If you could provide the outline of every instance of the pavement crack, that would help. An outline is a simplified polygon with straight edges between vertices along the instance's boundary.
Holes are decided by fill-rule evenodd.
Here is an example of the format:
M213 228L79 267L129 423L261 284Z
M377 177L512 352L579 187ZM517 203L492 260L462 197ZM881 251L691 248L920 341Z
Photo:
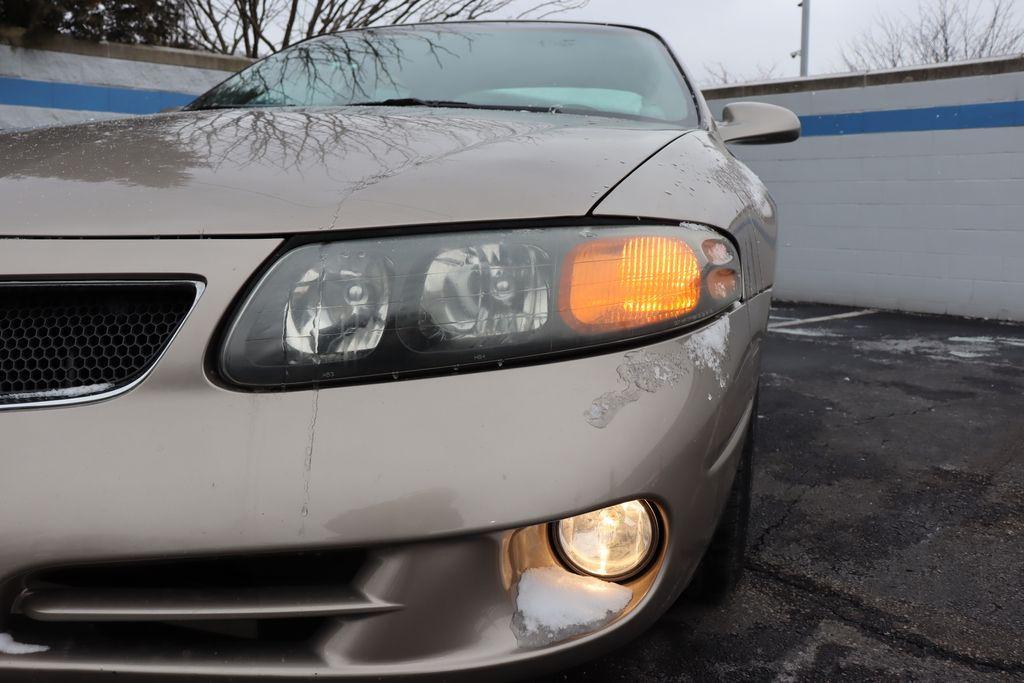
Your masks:
M927 408L922 408L907 412L893 412L883 415L875 415L854 421L853 424L857 426L868 424L876 420L896 418L897 417L909 417L917 415L924 410L932 410L934 406Z
M870 416L853 421L854 425L859 426L883 419L889 419L901 417L910 417L915 416L924 412L932 412L938 409L947 407L955 404L969 402L976 400L973 398L953 398L948 400L936 401L926 406L907 411L894 411L886 414Z
M904 651L915 652L954 663L982 672L1016 675L1024 674L1024 663L998 660L970 655L951 649L907 628L898 622L899 618L802 574L790 573L772 564L748 558L744 566L748 571L797 591L825 609L840 621L868 633L895 648Z
M792 513L802 500L809 490L809 487L803 487L799 494L788 503L783 511L775 521L767 525L757 537L751 546L749 553L754 556L760 552L768 538L773 532L787 523Z

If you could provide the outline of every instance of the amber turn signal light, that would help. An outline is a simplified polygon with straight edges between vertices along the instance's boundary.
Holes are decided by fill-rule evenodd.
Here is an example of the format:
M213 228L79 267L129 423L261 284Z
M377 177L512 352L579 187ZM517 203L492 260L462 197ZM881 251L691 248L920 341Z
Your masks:
M701 267L693 248L683 240L664 236L640 236L593 240L577 245L566 256L562 271L559 307L568 325L581 332L599 332L641 327L684 315L696 309L701 295Z
M707 276L707 288L713 299L720 301L728 300L737 296L739 287L739 276L737 272L731 269L722 268L711 271Z

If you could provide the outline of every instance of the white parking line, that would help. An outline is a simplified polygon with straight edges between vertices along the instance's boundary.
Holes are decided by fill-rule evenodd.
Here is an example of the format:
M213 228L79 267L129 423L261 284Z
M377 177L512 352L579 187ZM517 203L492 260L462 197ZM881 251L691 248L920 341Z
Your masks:
M850 312L828 316L792 320L768 325L769 330L787 327L797 326L807 324L859 317L877 313L876 309L865 309L860 311Z

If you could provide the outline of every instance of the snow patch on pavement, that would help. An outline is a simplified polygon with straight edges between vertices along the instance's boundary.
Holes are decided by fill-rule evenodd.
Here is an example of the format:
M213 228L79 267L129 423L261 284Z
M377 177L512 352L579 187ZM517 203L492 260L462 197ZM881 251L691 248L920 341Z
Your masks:
M608 623L621 613L632 599L633 591L628 587L591 577L576 575L558 567L529 568L520 578L516 603L517 611L513 619L513 629L521 642L532 645L542 645L594 630Z
M802 328L791 327L787 328L780 328L770 329L771 333L785 334L794 336L818 338L837 338L843 336L837 333L818 328Z
M955 336L953 337L949 337L949 341L957 343L980 344L990 345L995 343L995 338L986 336L970 337Z
M976 345L996 347L1000 345L1005 345L1017 347L1024 347L1024 338L998 337L981 336L973 337L965 337L955 336L949 338L949 341L959 344Z
M920 355L940 360L945 359L979 360L999 354L1002 346L1024 347L1024 338L981 336L955 336L941 339L916 337L855 342L854 347L861 351Z
M10 655L34 654L48 651L50 646L23 643L17 642L9 633L0 632L0 653Z
M953 356L961 358L967 359L984 358L987 354L982 352L968 351L955 350L951 350L950 353Z

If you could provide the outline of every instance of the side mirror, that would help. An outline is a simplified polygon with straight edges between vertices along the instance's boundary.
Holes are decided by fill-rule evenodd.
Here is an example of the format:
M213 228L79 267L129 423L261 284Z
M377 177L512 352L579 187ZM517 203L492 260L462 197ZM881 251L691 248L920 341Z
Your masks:
M741 144L771 144L792 142L800 138L801 126L799 118L791 111L782 107L765 103L753 102L738 102L726 106L723 111L723 120L718 126L723 141Z

